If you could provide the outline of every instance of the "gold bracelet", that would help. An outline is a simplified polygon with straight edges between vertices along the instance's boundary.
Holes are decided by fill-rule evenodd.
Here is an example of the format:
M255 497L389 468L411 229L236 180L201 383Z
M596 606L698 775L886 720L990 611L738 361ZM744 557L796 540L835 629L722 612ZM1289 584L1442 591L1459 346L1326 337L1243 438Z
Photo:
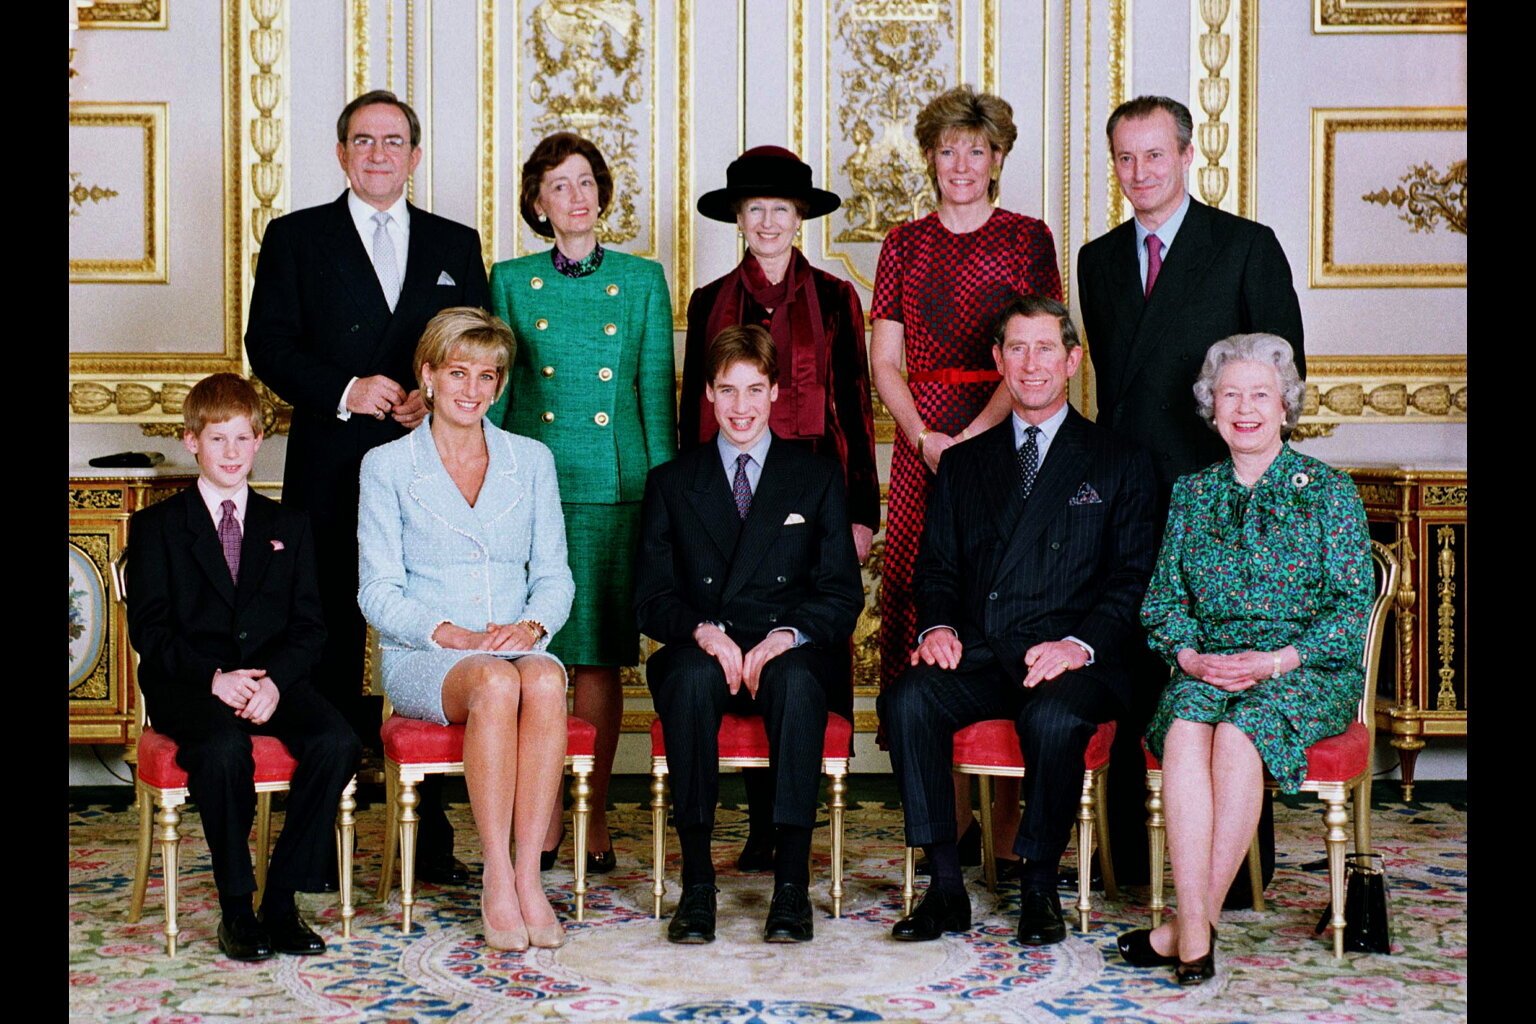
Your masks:
M915 447L917 456L922 460L924 449L924 442L930 431L925 428L919 432Z
M537 642L547 634L547 629L543 624L531 619L526 619L518 621L517 625L529 628L533 635L533 642Z

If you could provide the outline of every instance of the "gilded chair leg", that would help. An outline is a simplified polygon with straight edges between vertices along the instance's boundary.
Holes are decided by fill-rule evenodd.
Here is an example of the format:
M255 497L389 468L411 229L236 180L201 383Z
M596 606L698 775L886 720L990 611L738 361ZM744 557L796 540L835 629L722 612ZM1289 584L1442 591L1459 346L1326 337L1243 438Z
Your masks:
M653 876L653 917L660 919L665 892L664 877L666 799L665 774L653 770L651 789Z
M1162 793L1162 774L1160 770L1149 770L1146 775L1148 822L1149 861L1151 891L1150 906L1153 928L1160 927L1166 905L1164 895L1165 878L1166 825Z
M1078 824L1078 899L1077 906L1080 932L1088 933L1092 906L1090 895L1091 873L1094 844L1094 780L1092 771L1085 771L1079 803Z
M910 916L912 912L915 898L915 848L907 845L904 849L903 900L903 916Z
M412 917L414 901L414 878L418 817L416 810L419 799L415 781L400 779L397 802L399 809L399 836L401 869L402 907L401 931L408 934L412 929Z
M128 919L130 923L137 923L141 918L145 898L152 851L154 809L151 795L143 783L136 784L136 796L138 816L138 832L134 879Z
M271 792L257 792L256 797L256 855L254 865L256 889L253 899L254 905L260 907L264 896L270 850L271 832Z
M353 919L355 915L353 892L353 875L355 819L356 803L355 799L356 781L355 775L346 785L339 799L336 834L339 872L338 883L341 913L343 939L351 939Z
M1330 881L1334 954L1335 958L1344 958L1345 917L1344 910L1345 888L1345 859L1348 836L1346 829L1348 818L1344 805L1344 794L1340 792L1326 795L1327 807L1325 814L1325 823L1327 827L1326 842Z
M1253 900L1253 909L1262 912L1266 910L1262 872L1262 864L1258 841L1257 831L1250 844L1247 860L1248 873Z
M842 901L844 896L843 870L844 829L846 805L846 774L839 772L831 775L829 782L829 802L831 837L831 893L834 918L840 918Z
M994 894L997 892L996 862L993 853L993 821L992 808L993 786L990 776L983 774L978 776L978 795L981 826L981 860L983 868L983 875L989 891Z
M591 806L590 769L574 770L572 785L572 812L574 839L574 889L575 917L578 922L584 921L585 899L587 888L587 860L586 855Z
M159 827L158 838L161 851L163 878L166 952L168 956L175 957L179 928L177 922L177 885L179 826L180 816L176 806L162 802L155 819Z
M384 770L386 819L385 845L380 878L376 896L381 903L387 901L392 886L399 843L399 808L398 804L399 776L399 767L386 760Z
M1118 887L1114 870L1108 823L1107 802L1107 769L1096 772L1094 797L1098 856L1106 897L1112 900L1119 898Z
M1371 803L1372 779L1368 772L1353 790L1354 808L1355 852L1359 854L1368 854L1372 852Z

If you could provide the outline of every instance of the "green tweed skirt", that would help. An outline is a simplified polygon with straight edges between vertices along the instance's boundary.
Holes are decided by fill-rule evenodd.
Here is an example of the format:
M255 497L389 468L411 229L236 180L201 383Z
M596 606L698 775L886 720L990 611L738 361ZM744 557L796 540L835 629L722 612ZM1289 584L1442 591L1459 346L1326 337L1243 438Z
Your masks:
M567 665L625 666L638 664L639 636L633 607L634 561L639 539L640 502L610 504L562 503L567 533L568 560L576 586L569 619L551 641L548 649Z

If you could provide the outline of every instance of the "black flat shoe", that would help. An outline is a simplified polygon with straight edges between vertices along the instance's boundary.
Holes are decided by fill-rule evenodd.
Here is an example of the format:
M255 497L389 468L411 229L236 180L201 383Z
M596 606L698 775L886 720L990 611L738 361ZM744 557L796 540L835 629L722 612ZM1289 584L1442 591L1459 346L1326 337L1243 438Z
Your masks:
M958 839L959 864L963 867L975 867L981 865L981 830L978 822L973 818L970 824ZM927 876L933 873L925 855L916 862L915 874Z
M605 852L597 853L587 852L586 857L586 874L605 874L614 870L616 866L616 856L611 845Z
M265 928L249 913L233 919L221 918L217 934L218 947L228 959L241 961L261 961L271 958L274 954L272 940Z
M965 892L949 893L931 884L911 915L900 919L892 928L892 938L899 941L931 941L939 938L946 932L967 932L971 929L970 902Z
M809 942L813 937L813 916L806 886L798 883L785 883L776 887L767 918L764 931L764 941L772 943L795 942Z
M1039 886L1029 886L1022 890L1020 917L1017 933L1018 941L1026 945L1037 946L1058 943L1064 940L1067 932L1057 891Z
M761 872L773 870L775 849L772 837L765 840L750 834L736 862L737 870L744 872Z
M417 858L415 866L415 878L419 881L423 881L438 885L464 885L468 883L470 876L468 867L450 852Z
M1183 986L1199 985L1215 976L1214 956L1217 934L1213 925L1210 932L1210 944L1207 954L1192 961L1176 960L1175 977L1178 983Z
M1150 939L1152 929L1137 929L1120 935L1117 941L1118 950L1123 960L1129 965L1140 968L1144 968L1176 965L1179 961L1176 953L1167 955L1158 953L1152 945Z
M566 832L564 824L562 823L559 837L554 848L549 850L540 850L540 871L550 871L555 865L560 847L564 843Z
M327 949L324 940L303 921L295 907L269 916L264 912L257 918L270 937L271 947L277 952L298 955L310 955L322 953Z
M685 944L699 944L713 942L715 938L716 906L717 887L709 883L695 883L685 887L681 898L667 929L667 937L670 942Z

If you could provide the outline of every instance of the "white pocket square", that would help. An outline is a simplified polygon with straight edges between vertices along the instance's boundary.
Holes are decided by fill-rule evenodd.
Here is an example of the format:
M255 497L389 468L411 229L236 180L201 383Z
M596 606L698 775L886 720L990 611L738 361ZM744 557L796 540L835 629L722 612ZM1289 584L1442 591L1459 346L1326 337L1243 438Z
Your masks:
M802 514L791 512L782 525L787 526L801 524L805 524L805 519Z
M456 286L454 279L445 271L441 271L436 283L438 285Z

